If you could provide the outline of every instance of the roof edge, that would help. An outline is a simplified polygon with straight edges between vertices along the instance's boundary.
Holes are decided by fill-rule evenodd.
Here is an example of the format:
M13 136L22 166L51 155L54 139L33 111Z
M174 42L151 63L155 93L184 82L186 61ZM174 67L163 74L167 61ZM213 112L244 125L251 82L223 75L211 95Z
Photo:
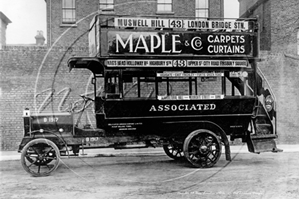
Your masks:
M256 9L262 4L268 1L269 0L259 0L254 4L247 10L241 15L240 14L240 18L246 18L253 13L254 10Z
M0 18L5 22L7 23L5 24L12 23L12 22L5 14L0 11Z

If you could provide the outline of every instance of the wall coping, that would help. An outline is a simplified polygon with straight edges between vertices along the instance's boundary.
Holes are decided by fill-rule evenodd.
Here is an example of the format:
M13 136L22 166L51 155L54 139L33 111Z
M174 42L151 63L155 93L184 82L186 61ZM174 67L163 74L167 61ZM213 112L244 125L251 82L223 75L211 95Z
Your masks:
M33 46L27 45L29 46L17 45L10 45L8 46L2 46L2 49L0 49L0 52L5 51L47 51L51 49L53 52L53 50L58 51L68 51L66 50L73 51L83 51L87 52L89 51L89 47L81 47L73 46L75 47L63 46L56 46L52 47L48 46Z

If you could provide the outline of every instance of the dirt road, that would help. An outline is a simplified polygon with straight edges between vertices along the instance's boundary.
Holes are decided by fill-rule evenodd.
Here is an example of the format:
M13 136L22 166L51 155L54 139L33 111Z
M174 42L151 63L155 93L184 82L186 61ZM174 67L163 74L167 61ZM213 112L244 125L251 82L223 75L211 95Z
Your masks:
M119 198L134 199L139 198L144 199L149 198L200 198L229 199L233 198L244 199L260 199L264 198L281 199L288 199L299 198L298 190L299 186L298 159L299 155L298 152L285 152L281 153L265 153L260 155L247 153L238 153L232 154L233 162L227 162L223 154L218 162L213 168L207 169L198 169L192 168L184 161L174 161L162 153L145 155L134 155L107 157L87 158L77 157L67 158L63 158L59 167L51 176L45 177L32 177L23 170L19 161L15 160L7 161L1 161L1 180L0 197L4 199L22 198L23 199L66 199L70 198L74 199Z

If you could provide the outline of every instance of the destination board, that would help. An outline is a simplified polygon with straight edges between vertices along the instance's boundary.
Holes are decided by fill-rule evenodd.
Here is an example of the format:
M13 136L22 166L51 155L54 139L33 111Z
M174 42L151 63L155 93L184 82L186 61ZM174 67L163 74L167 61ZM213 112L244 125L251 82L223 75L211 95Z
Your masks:
M105 65L108 67L247 67L249 63L245 60L187 60L183 59L177 60L173 60L169 59L165 60L143 60L125 59L127 60L121 59L109 59L105 61Z
M115 18L114 21L114 26L117 27L122 27L126 28L130 27L141 28L171 28L194 29L217 29L238 30L249 30L249 22L245 21L225 20L205 20L199 19L195 20L181 19L167 19L133 18Z

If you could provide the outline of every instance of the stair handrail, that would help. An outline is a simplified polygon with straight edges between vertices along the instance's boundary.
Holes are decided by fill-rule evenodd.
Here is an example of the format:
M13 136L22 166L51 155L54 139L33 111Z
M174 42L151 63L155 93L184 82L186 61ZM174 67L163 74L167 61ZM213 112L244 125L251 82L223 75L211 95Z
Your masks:
M267 85L270 90L271 95L274 97L274 101L276 102L276 97L268 81L263 73L259 67L257 65L257 68L260 74L261 74Z

